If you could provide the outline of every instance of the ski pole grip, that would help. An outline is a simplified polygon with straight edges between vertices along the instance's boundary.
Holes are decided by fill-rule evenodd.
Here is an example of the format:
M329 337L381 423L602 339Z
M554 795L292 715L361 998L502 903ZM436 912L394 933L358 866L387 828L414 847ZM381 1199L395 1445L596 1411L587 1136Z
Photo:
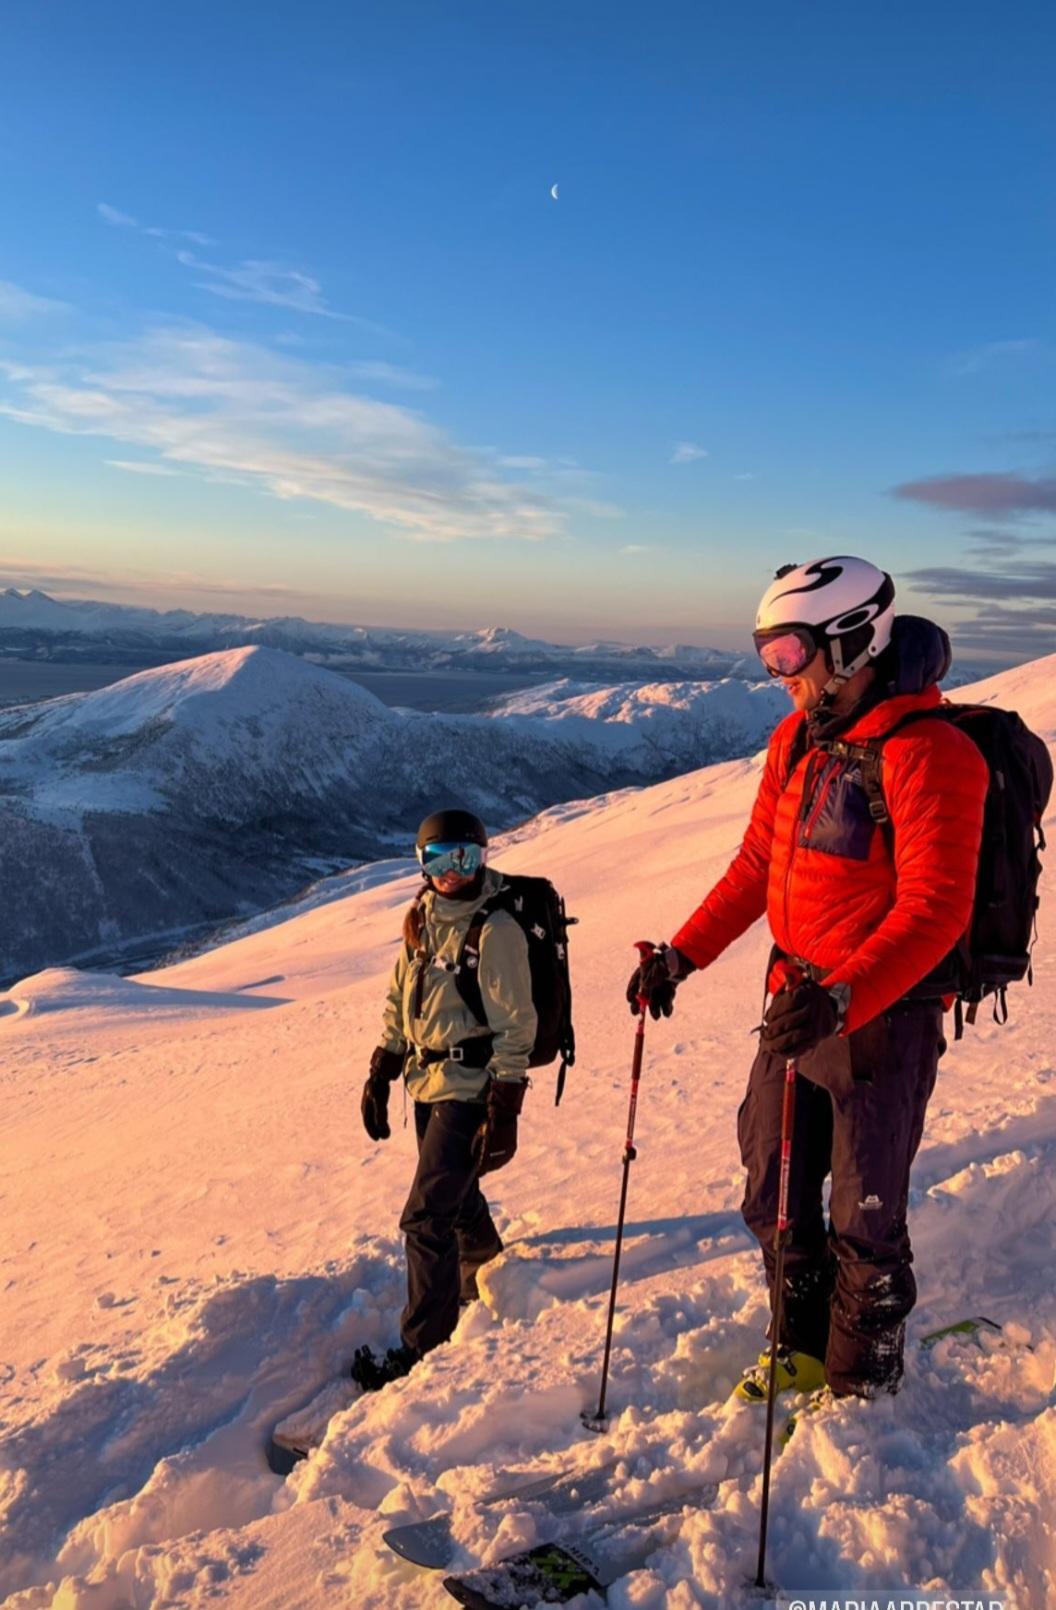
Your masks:
M804 980L806 975L801 967L789 958L781 958L773 964L768 975L767 988L770 995L775 995L785 989L791 990Z
M639 954L640 965L655 953L656 947L652 941L636 941L635 948ZM637 998L640 1012L643 1017L648 1008L649 1000L648 996L638 993Z

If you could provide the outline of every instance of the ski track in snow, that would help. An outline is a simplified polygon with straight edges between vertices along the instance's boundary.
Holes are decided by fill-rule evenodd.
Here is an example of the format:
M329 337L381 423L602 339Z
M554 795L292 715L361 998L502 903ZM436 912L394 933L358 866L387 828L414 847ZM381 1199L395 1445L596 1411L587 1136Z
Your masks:
M730 857L755 788L757 762L734 762L648 789L558 808L505 838L494 859L512 870L547 869L582 920L573 937L580 1057L558 1114L547 1071L535 1079L516 1163L488 1184L507 1252L484 1272L484 1301L465 1312L456 1338L383 1394L356 1399L330 1421L323 1445L282 1482L261 1455L267 1432L345 1369L354 1345L395 1341L404 1269L396 1226L413 1150L396 1100L393 1141L374 1148L359 1130L358 1097L402 906L415 884L396 867L239 931L225 946L138 981L60 969L23 981L0 1000L6 1243L0 1257L4 1326L0 1343L0 1594L9 1610L145 1610L149 1607L449 1606L439 1580L401 1563L380 1541L389 1526L450 1510L458 1569L491 1562L554 1533L542 1502L480 1503L507 1475L620 1461L606 1496L558 1524L570 1534L713 1480L720 1499L663 1530L648 1564L609 1590L614 1610L730 1610L753 1603L763 1419L724 1401L746 1361L762 1346L767 1312L759 1260L741 1223L734 1118L750 1060L766 937L759 926L681 994L674 1020L649 1027L605 1437L584 1435L578 1412L595 1404L611 1263L632 1027L621 998L635 936L669 933ZM841 1403L804 1418L774 1471L768 1565L781 1586L1007 1592L1020 1610L1045 1610L1056 1570L1056 1317L1051 1232L1056 1208L1056 957L1045 897L1035 990L1017 989L1006 1029L982 1019L944 1058L911 1191L919 1295L903 1392L875 1404ZM994 679L990 692L1052 736L1056 707L1043 664ZM970 1312L1005 1325L978 1345L952 1337L923 1353L913 1339Z

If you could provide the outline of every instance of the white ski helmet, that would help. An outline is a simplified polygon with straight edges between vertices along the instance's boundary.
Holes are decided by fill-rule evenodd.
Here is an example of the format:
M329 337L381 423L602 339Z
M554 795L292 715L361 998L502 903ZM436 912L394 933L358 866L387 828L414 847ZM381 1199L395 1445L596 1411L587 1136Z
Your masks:
M821 648L827 650L834 673L828 686L833 689L883 652L890 642L894 617L894 585L890 576L866 560L850 556L832 556L801 565L782 566L760 602L753 635L757 649L771 675L795 676Z

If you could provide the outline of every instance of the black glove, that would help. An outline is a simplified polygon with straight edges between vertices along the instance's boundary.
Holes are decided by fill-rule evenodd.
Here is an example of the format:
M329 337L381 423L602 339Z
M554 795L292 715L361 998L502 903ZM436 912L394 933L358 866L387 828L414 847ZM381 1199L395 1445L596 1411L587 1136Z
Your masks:
M528 1080L493 1079L487 1089L485 1118L473 1137L471 1144L471 1153L478 1174L485 1174L503 1168L513 1157L517 1149L518 1116L522 1108Z
M638 995L647 997L649 1011L655 1020L662 1014L668 1017L672 1015L676 985L695 970L695 965L676 948L661 943L649 956L643 959L630 978L625 995L633 1015L637 1016L640 1009Z
M761 1042L769 1052L786 1057L797 1057L813 1049L822 1041L834 1034L840 1025L840 1007L834 994L814 980L807 977L790 988L784 987L774 997L765 1016L761 1032Z
M364 1127L371 1141L379 1141L390 1137L391 1132L388 1120L388 1109L390 1086L403 1072L405 1054L377 1047L372 1054L368 1076L364 1084L361 1101L361 1110Z

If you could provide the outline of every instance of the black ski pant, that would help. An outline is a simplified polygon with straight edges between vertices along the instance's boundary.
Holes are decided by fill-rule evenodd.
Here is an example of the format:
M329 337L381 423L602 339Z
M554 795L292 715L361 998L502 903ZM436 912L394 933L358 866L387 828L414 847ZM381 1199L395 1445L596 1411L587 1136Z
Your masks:
M910 1167L919 1145L944 1043L941 1001L903 1001L847 1037L832 1037L799 1060L795 1097L789 1197L791 1224L786 1245L780 1344L824 1360L828 1384L837 1395L871 1396L896 1389L902 1376L905 1321L917 1298L906 1218ZM759 1048L738 1118L738 1139L747 1177L742 1213L748 1226L761 1243L773 1304L784 1059ZM828 1174L832 1174L828 1225L823 1214L822 1188Z
M460 1303L477 1297L476 1272L503 1249L480 1185L470 1153L471 1140L486 1116L484 1102L451 1101L414 1103L419 1163L399 1225L406 1238L408 1297L401 1318L401 1341L422 1355L448 1339L457 1325Z

